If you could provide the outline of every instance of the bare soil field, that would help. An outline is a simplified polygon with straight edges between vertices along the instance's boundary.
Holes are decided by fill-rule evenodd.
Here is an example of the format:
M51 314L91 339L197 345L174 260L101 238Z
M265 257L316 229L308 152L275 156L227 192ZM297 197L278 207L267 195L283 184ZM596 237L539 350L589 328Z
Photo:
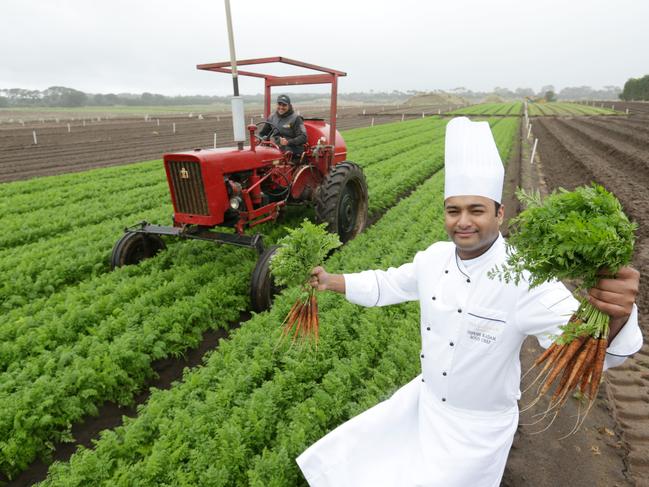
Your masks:
M590 105L603 108L609 108L621 111L626 111L628 108L628 115L645 116L649 116L649 102L644 102L640 101L634 102L626 102L619 100L615 101L591 101L586 103Z
M233 146L231 118L228 113L203 115L173 115L142 117L101 118L68 120L60 118L58 122L51 118L22 123L17 120L0 124L0 182L24 179L40 176L87 170L91 168L117 165L161 158L163 153L202 147L213 147L216 133L216 147ZM356 107L338 109L338 130L344 130L395 121L395 115L370 117ZM302 107L302 115L306 117L328 117L328 112L321 107ZM247 122L262 122L260 112L247 113ZM35 131L37 143L33 143Z
M550 189L561 187L570 188L596 181L615 193L632 219L639 223L634 264L642 274L640 292L637 301L640 313L640 323L646 340L649 336L649 139L646 122L640 120L580 118L564 120L556 119L539 119L533 129L539 140L539 150L547 183ZM614 369L607 374L608 392L613 414L621 430L629 450L626 460L630 475L638 485L649 485L649 378L649 345L645 344L641 351L619 368Z

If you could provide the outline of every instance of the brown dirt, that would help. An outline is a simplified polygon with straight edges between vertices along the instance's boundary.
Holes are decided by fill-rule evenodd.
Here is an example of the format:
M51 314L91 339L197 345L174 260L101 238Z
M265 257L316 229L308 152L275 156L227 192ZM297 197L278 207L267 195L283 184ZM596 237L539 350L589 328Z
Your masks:
M198 147L213 147L215 132L217 136L217 147L233 146L231 119L228 114L205 114L203 120L195 116L190 118L186 115L152 117L147 121L142 117L103 119L50 120L26 122L24 126L17 121L0 124L0 182L31 178L39 176L81 171L97 167L111 166L161 158L163 153L190 149ZM369 126L372 122L372 117L362 115L362 109L355 107L338 109L338 130ZM305 116L328 116L322 108L304 107L301 112ZM375 117L375 124L395 122L394 116L384 117ZM260 113L248 113L245 121L261 122ZM37 145L33 140L33 131L37 131ZM70 134L66 127L70 122ZM172 133L175 122L176 134Z
M649 147L643 126L632 120L578 118L570 120L540 119L535 123L534 134L539 140L539 149L548 188L564 187L569 189L594 181L602 184L616 194L630 217L638 223L638 228L634 265L641 273L640 293L636 301L640 310L640 323L645 339L649 336ZM608 371L600 399L606 398L615 422L615 428L608 428L612 431L620 431L627 475L637 485L649 485L649 429L646 421L649 416L649 346L645 344L642 350L620 367ZM583 450L582 457L574 459L576 465L583 463Z
M619 100L615 101L589 101L586 103L592 106L613 109L620 111L626 111L627 107L629 110L629 115L636 116L640 116L644 117L649 116L649 102L626 102Z

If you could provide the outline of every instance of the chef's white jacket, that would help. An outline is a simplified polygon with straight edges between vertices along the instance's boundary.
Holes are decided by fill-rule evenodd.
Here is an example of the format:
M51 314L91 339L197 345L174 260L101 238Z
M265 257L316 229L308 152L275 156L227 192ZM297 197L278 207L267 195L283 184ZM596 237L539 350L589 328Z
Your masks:
M499 485L518 422L517 401L520 397L520 348L527 335L535 335L543 347L547 347L578 306L578 302L561 282L552 282L530 289L526 282L506 283L488 278L488 270L506 261L506 245L500 235L489 250L477 258L466 261L459 260L453 242L439 242L416 254L413 262L386 271L374 270L344 275L347 300L363 306L381 306L416 300L420 301L421 361L422 373L388 399L340 426L310 447L296 459L311 487L381 487L435 486L446 487L490 487ZM618 365L641 348L642 338L635 304L631 317L608 347L605 368Z

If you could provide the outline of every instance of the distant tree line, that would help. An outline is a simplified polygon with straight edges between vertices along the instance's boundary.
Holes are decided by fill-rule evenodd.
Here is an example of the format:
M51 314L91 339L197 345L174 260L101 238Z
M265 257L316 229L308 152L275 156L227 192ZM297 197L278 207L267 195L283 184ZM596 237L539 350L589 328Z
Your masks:
M0 89L0 107L70 107L91 106L104 107L121 105L132 106L171 106L194 105L229 104L230 96L185 95L181 96L168 96L146 92L139 94L126 93L114 94L88 94L72 88L56 86L41 90L31 90L18 88ZM479 101L491 95L495 95L507 100L521 99L527 97L572 100L610 100L620 98L624 99L649 100L649 75L642 78L628 80L623 90L616 86L606 86L598 90L588 86L566 87L558 91L551 85L543 86L537 93L531 88L517 88L513 90L497 86L491 92L472 91L460 86L447 92L471 101ZM415 90L383 92L367 91L369 92L352 92L339 94L340 101L360 102L377 104L384 103L401 103L413 96L429 92ZM295 102L302 103L328 99L328 93L288 93ZM263 103L263 94L243 95L244 101L248 103Z
M134 106L168 106L191 105L230 104L230 96L212 96L200 95L178 96L168 96L146 92L139 94L122 93L118 94L89 94L68 87L54 86L41 91L17 88L5 89L0 89L0 107L67 107L96 106L100 107L121 105ZM404 101L412 95L408 92L403 92L395 90L391 92L375 92L371 89L370 92L356 92L340 94L339 98L350 101L379 103L383 102L388 103ZM288 93L295 102L307 102L328 98L328 94L318 93ZM263 94L243 95L244 102L263 103Z
M625 83L624 88L619 98L626 101L637 100L649 101L649 75L646 75L640 78L631 78Z

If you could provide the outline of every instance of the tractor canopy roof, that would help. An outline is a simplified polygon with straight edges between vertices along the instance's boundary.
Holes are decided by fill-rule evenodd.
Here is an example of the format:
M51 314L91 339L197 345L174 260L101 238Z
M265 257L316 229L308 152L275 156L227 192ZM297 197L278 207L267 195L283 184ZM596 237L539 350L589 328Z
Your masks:
M336 127L337 93L337 77L346 76L345 72L283 57L268 57L240 60L235 61L234 71L230 61L204 64L198 64L196 69L231 74L235 73L238 75L255 77L264 79L265 89L264 114L266 118L270 115L271 93L271 86L289 86L315 84L331 84L330 133L329 141L333 141ZM265 64L282 63L319 72L318 74L284 75L274 75L237 69L241 66Z

